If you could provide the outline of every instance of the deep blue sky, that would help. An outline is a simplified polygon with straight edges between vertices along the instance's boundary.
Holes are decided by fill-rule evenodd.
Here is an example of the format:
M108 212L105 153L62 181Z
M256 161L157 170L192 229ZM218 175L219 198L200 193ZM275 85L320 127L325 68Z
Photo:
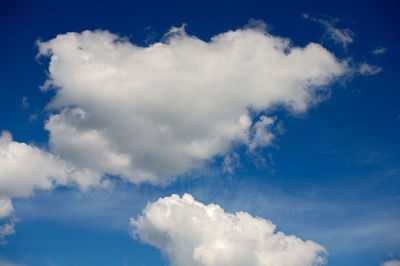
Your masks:
M16 226L16 234L7 238L8 244L0 247L0 259L27 265L166 265L165 261L157 249L132 239L128 233L128 218L137 216L146 203L171 194L190 192L197 200L207 203L215 202L228 211L247 211L251 214L269 219L278 226L278 230L320 243L329 250L328 265L377 265L381 262L400 255L400 149L399 58L399 5L397 1L283 1L200 1L196 3L169 1L152 2L88 1L0 1L1 52L0 74L0 130L9 130L16 141L32 143L41 147L47 147L48 136L42 125L49 114L44 108L53 92L40 92L39 87L46 79L47 63L45 59L36 60L37 48L34 43L38 39L46 41L62 33L101 29L129 37L134 44L146 45L145 40L159 41L170 27L187 23L187 32L207 41L216 34L241 27L251 19L264 20L272 34L290 38L295 46L303 46L310 42L319 42L341 59L348 58L382 67L382 72L372 76L355 75L344 84L334 84L330 98L301 116L294 116L284 111L277 111L285 131L279 136L274 147L268 147L261 152L267 163L260 166L241 150L236 151L241 155L241 166L231 176L217 169L209 173L201 173L197 179L188 178L177 181L165 188L146 185L137 186L121 182L111 191L96 190L86 193L70 188L59 188L50 192L37 191L34 196L27 199L17 199L14 203L16 217L21 219ZM341 19L336 26L350 29L355 33L354 41L346 50L323 37L324 31L319 25L301 17L302 12L317 17L331 17ZM379 47L386 47L386 53L375 56L370 52ZM29 108L22 106L23 96L28 98ZM39 115L35 121L28 118L33 114Z

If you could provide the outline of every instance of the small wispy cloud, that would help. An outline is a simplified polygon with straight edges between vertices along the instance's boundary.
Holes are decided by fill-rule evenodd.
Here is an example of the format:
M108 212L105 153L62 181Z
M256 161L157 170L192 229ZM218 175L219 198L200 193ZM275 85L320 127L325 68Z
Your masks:
M12 219L10 219L10 221L5 223L1 225L0 226L0 245L4 245L8 243L7 242L6 237L15 233L15 226L16 220ZM4 265L2 264L0 263L0 265Z
M18 264L10 261L1 257L0 258L0 265L3 266L25 266L22 264Z
M34 113L35 114L30 114L29 118L29 122L33 122L37 120L38 116L38 114Z
M30 104L29 105L28 99L25 95L22 99L22 103L21 103L23 108L29 108Z
M375 49L371 52L371 53L375 55L385 54L384 53L388 50L384 47L379 47Z
M346 29L340 29L335 27L335 25L338 20L339 19L328 19L330 20L321 19L313 17L308 14L302 14L302 17L311 21L319 24L324 28L326 35L336 43L341 44L345 50L349 44L354 42L353 41L354 33L350 29L344 28Z
M240 159L238 154L234 152L229 154L224 157L223 166L223 171L228 173L232 174L236 171L234 170L240 166Z
M358 69L358 71L359 73L365 76L368 76L377 74L382 71L382 68L378 66L372 65L365 63L361 63Z

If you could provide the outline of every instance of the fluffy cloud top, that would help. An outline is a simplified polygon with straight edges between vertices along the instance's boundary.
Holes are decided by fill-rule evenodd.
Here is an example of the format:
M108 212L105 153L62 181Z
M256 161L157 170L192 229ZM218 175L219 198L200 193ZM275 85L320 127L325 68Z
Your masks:
M148 47L138 47L127 40L105 31L90 31L62 34L47 42L39 42L39 55L50 56L49 77L43 89L55 89L56 95L49 106L58 112L46 122L46 128L50 133L50 143L54 152L79 167L91 169L101 174L118 175L136 183L144 181L156 184L167 182L176 176L202 166L204 162L218 155L226 155L233 143L242 143L253 149L270 144L273 137L271 129L274 119L264 116L259 120L254 120L254 114L270 111L278 105L284 106L292 112L302 112L321 100L326 87L337 77L346 73L346 65L337 61L333 55L318 44L312 43L304 47L291 47L289 40L268 34L260 27L239 29L214 36L209 43L186 34L183 28L173 28L163 40Z
M186 194L181 198L176 194L170 197L160 198L157 202L151 203L143 210L143 214L136 219L130 219L134 237L138 236L143 241L159 248L169 259L173 265L202 265L206 266L217 265L268 265L283 266L318 265L325 264L321 254L327 253L323 247L311 241L304 241L294 236L287 236L281 232L275 232L275 226L270 221L252 216L245 212L239 212L235 214L227 213L219 206L214 204L205 205L193 199L192 195Z

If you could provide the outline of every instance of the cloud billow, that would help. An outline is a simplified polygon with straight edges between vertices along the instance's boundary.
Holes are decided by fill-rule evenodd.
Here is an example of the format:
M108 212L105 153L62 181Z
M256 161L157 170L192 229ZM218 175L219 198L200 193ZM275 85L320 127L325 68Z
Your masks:
M325 264L324 256L327 252L325 248L311 241L304 241L294 236L288 236L281 232L275 232L276 226L269 221L262 218L254 217L244 211L233 214L225 212L220 206L213 204L206 205L193 199L192 195L186 194L181 198L177 195L173 195L148 204L141 215L136 219L131 219L132 236L139 238L143 241L160 249L173 265L177 266L194 265L192 266L255 265L295 266L318 265Z
M346 64L337 60L335 56L318 44L311 43L305 47L292 47L289 40L271 35L261 27L248 27L215 35L209 43L187 34L183 28L173 28L162 41L146 47L140 47L107 31L85 31L81 33L70 33L59 35L50 41L38 43L39 55L50 56L49 78L42 89L55 89L56 95L49 105L56 113L50 116L45 126L50 133L50 144L54 153L82 169L90 169L100 174L116 175L135 183L148 182L155 184L165 184L182 174L203 166L205 162L216 156L224 156L230 152L233 143L241 143L251 150L269 145L274 138L271 128L275 121L273 117L263 116L257 121L251 113L267 113L277 106L283 106L291 112L302 112L322 100L321 95L336 78L345 74L348 69Z

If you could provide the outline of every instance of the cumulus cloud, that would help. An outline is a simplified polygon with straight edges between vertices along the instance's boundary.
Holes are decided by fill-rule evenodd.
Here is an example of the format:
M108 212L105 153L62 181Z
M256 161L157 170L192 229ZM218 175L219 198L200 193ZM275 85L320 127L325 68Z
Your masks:
M256 120L262 112L267 114L277 106L283 106L292 112L303 112L323 99L322 95L336 78L346 73L347 65L336 60L335 56L318 44L311 43L305 47L292 47L289 40L265 33L265 27L254 26L215 35L208 43L186 33L183 28L173 28L162 40L147 47L139 47L122 38L107 31L90 31L62 34L47 42L38 42L39 55L50 57L49 77L42 89L54 89L56 94L49 106L55 113L49 117L45 127L50 133L50 142L53 153L81 168L89 168L101 174L117 175L136 183L149 182L156 184L166 183L179 175L203 166L206 161L216 156L224 156L229 153L233 144L240 143L252 149L269 145L274 138L271 129L274 125L274 119L265 115Z
M219 206L214 204L205 205L201 202L195 201L191 195L186 194L181 198L177 195L161 198L157 201L149 204L143 211L142 215L135 219L131 219L132 233L134 237L139 237L142 241L158 248L166 255L173 265L202 265L206 266L217 265L274 265L279 266L320 265L325 263L323 256L327 252L323 247L311 241L304 241L294 236L288 236L281 232L275 232L276 226L269 221L262 218L254 217L245 212L227 213Z
M388 261L381 263L381 266L400 266L400 260L390 260L392 261Z
M308 14L303 14L302 17L311 21L316 22L321 25L325 29L327 36L335 42L341 44L345 48L347 48L348 44L352 43L354 34L350 29L340 29L335 27L335 21L337 21L337 19L325 20L312 17Z
M52 189L55 185L66 184L73 181L83 188L86 188L92 185L96 185L100 183L100 176L95 172L88 170L78 170L70 164L60 159L54 155L36 147L22 143L13 141L10 133L6 132L2 132L0 136L0 218L9 216L13 210L11 199L13 197L26 197L31 195L35 189Z
M3 198L12 197L26 197L31 195L34 189L50 189L55 185L66 184L69 182L77 182L82 188L86 188L92 185L96 185L100 183L100 177L94 172L87 170L83 171L79 171L70 164L60 159L54 155L36 147L22 143L13 141L10 133L4 131L0 137L0 194Z

